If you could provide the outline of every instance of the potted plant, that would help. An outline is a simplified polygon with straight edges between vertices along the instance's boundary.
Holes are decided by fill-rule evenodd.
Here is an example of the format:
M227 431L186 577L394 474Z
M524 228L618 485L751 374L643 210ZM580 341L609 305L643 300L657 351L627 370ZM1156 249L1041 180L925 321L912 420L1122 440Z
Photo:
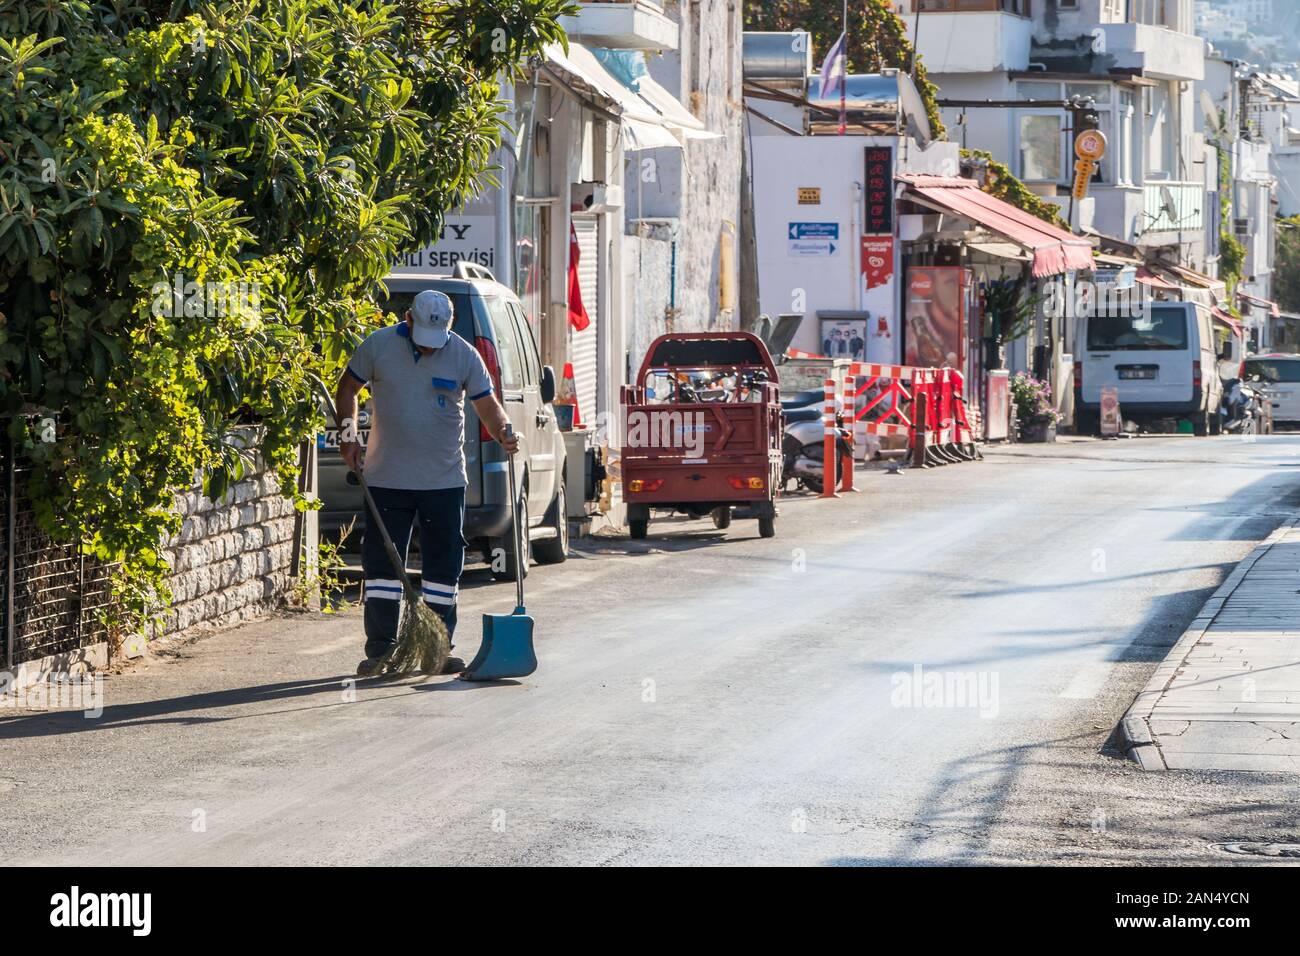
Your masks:
M1019 426L1019 440L1023 442L1055 442L1056 427L1061 418L1052 401L1050 383L1022 371L1011 378L1010 388Z

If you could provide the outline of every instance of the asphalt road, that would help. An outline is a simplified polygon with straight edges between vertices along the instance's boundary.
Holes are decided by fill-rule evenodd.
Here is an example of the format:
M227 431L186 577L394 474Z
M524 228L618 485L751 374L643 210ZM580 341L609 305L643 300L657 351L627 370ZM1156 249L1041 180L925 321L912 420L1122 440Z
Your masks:
M1113 727L1159 660L1226 572L1300 502L1300 435L1273 435L1253 441L1169 437L994 449L984 461L913 474L860 473L861 493L833 502L793 496L783 503L776 539L761 540L752 521L716 533L708 522L659 521L648 541L588 539L565 566L533 569L527 605L537 621L541 669L518 685L470 685L448 679L351 685L346 681L360 655L359 615L287 615L178 646L108 678L104 715L0 713L0 835L6 863L840 864L970 862L1242 863L1213 846L1228 840L1300 841L1299 782L1283 774L1143 773L1109 747ZM480 610L509 611L514 593L477 568L463 586L459 652L473 653Z

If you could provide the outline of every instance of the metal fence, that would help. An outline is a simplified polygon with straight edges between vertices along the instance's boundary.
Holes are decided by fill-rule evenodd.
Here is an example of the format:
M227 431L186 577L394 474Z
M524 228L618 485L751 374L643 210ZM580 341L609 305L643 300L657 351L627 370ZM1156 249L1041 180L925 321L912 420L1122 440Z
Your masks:
M0 664L9 669L20 663L89 646L109 638L103 619L111 604L110 575L113 567L83 554L75 542L56 542L39 529L26 489L32 468L20 453L15 455L8 437L0 438L0 553L3 557L0 572Z

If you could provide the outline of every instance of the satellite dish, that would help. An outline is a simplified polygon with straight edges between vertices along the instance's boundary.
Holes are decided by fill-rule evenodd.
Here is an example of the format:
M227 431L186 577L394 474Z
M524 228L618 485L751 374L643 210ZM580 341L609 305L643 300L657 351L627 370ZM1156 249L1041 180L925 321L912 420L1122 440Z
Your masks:
M1166 185L1162 185L1160 189L1161 205L1162 213L1167 220L1172 225L1176 225L1180 220L1174 198L1171 189Z
M1200 103L1204 116L1206 126L1216 137L1222 133L1222 128L1218 111L1208 90L1202 89L1200 96Z

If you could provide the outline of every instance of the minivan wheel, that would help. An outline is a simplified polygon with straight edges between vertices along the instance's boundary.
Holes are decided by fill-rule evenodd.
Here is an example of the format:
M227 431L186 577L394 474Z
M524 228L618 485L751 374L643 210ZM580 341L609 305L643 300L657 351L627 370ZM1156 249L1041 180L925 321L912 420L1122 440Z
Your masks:
M1194 436L1203 437L1208 435L1210 426L1210 414L1207 410L1196 414L1192 419L1193 429Z
M499 581L515 581L515 549L518 548L521 558L519 562L522 577L526 578L529 572L529 562L530 550L528 533L529 521L526 486L521 494L518 509L519 522L511 528L511 534L505 537L492 539L492 576ZM498 569L496 558L498 554L504 554L504 568Z
M557 532L553 537L539 540L533 544L533 553L539 564L554 564L563 563L567 558L569 542L568 522L565 504L565 483L562 476L558 483L557 494L551 508L551 517L547 524Z
M1220 413L1216 412L1210 415L1209 424L1209 434L1217 436L1222 434L1222 418Z

